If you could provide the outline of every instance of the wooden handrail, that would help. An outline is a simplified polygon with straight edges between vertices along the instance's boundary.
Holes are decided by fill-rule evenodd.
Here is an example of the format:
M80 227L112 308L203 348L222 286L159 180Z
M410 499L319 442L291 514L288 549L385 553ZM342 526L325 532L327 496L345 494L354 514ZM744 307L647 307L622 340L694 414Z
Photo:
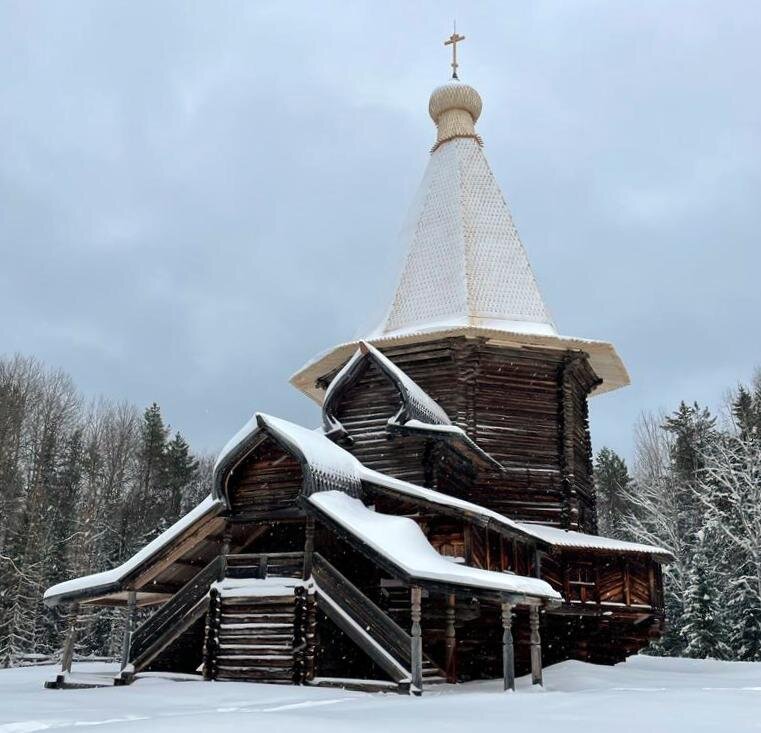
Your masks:
M218 555L202 569L153 615L137 628L132 637L130 650L129 661L133 663L150 647L155 643L156 638L160 637L202 599L208 592L210 586L217 578L220 558Z
M379 607L319 553L314 553L313 562L313 576L318 586L318 600L319 598L319 588L323 588L341 607L343 611L360 623L375 640L391 653L402 663L408 667L410 662L411 636L395 622Z

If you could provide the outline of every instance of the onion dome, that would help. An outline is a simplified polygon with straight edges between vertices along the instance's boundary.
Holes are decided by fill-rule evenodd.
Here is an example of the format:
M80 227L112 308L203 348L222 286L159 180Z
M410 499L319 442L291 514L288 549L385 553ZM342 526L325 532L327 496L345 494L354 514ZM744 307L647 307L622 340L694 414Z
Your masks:
M481 145L481 139L476 133L474 125L480 116L482 108L482 101L478 92L472 86L455 81L438 87L432 92L429 102L429 113L437 128L437 139L433 151L443 143L454 138L473 138Z

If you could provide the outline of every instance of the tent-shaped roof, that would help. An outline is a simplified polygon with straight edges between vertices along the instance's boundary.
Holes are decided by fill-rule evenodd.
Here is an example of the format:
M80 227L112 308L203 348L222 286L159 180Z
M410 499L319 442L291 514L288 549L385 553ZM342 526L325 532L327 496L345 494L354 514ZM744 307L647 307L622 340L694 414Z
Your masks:
M579 350L589 353L591 365L602 381L596 391L601 393L629 383L627 371L611 344L559 335L543 298L504 197L487 162L474 126L481 109L481 98L473 88L455 81L433 91L429 107L439 135L421 184L401 234L407 256L394 298L383 322L365 339L376 345L414 343L455 335L485 338L493 342L514 345ZM322 395L315 381L345 363L357 342L339 345L308 364L292 377L292 383L320 403Z

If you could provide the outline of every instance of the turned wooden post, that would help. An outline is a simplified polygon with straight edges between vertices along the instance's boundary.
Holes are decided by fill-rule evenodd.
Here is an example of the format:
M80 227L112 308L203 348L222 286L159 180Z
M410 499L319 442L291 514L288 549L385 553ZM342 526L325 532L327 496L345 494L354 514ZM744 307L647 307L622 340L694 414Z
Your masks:
M312 574L312 568L314 547L315 525L314 518L308 517L305 524L305 539L303 565L303 579L308 580Z
M62 673L70 673L72 665L76 638L79 604L75 603L70 610L68 622L68 630L63 649L62 656L61 669Z
M513 604L504 601L501 605L501 613L503 632L503 670L504 690L515 690L515 675L514 648L512 631L513 611Z
M411 681L415 694L420 694L423 688L422 669L422 635L421 624L422 610L421 606L422 590L420 586L413 586L410 588L411 602L411 618L412 622L411 635Z
M129 663L132 637L136 618L137 598L136 591L130 590L128 593L128 598L125 621L125 626L123 640L121 666L121 670L125 669Z
M456 598L454 594L450 594L447 598L445 640L446 669L447 681L450 683L456 683L457 679L456 664Z
M539 628L540 624L539 611L539 606L531 606L529 615L530 625L531 669L532 684L537 685L543 685L542 672L542 663L541 640Z

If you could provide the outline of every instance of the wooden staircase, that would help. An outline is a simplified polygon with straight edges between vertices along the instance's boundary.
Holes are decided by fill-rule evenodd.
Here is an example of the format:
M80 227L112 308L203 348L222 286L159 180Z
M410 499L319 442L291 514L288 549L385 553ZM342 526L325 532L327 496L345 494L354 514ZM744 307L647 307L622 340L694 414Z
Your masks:
M136 674L152 665L198 623L205 615L209 606L209 588L219 575L219 558L215 558L192 578L189 582L155 613L135 630L130 639L128 666L114 678L115 685L131 684Z
M319 553L315 553L313 560L313 575L316 585L316 597L319 608L381 668L397 683L400 691L410 691L411 675L410 670L412 641L410 635L385 612L355 586ZM423 686L447 682L445 673L424 653L422 664ZM406 590L407 600L410 593Z
M228 556L226 580L245 580L236 588L227 589L224 582L221 593L216 587L211 589L204 647L204 678L218 680L241 680L285 684L300 684L314 675L315 620L314 597L304 582L300 580L301 562L287 562L283 553L276 556ZM270 568L278 575L270 575Z

